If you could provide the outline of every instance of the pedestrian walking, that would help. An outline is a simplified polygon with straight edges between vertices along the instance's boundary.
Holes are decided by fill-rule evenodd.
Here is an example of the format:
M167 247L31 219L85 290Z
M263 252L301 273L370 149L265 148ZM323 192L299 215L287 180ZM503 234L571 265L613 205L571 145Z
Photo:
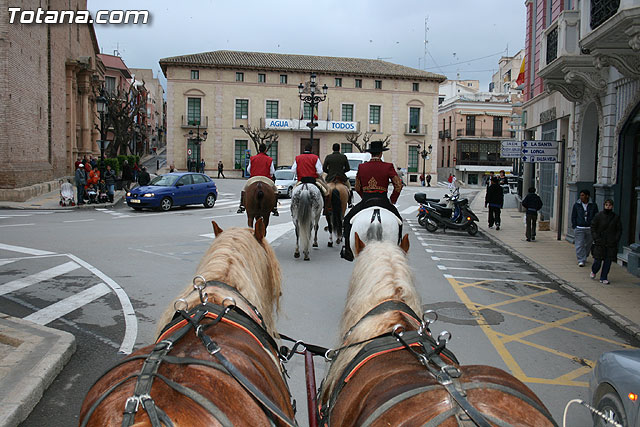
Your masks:
M205 171L205 166L206 164L204 159L202 158L200 162L200 173L204 173Z
M432 179L431 175L427 173L426 178L427 187L431 187L430 183ZM424 184L423 185L424 187Z
M608 279L608 275L612 262L617 260L618 245L622 232L622 227L620 217L613 212L613 200L607 199L604 203L604 210L596 215L593 220L591 226L591 233L593 237L593 244L592 253L594 260L591 271L590 276L594 281L602 263L602 270L600 273L600 282L606 285L610 283Z
M571 223L574 230L575 242L575 248L578 265L583 268L588 257L592 242L591 228L592 220L598 212L597 204L590 202L590 193L587 189L580 191L579 201L578 199L573 207L571 217Z
M150 180L150 176L146 169L147 168L143 166L141 171L139 175L138 176L138 183L140 187L145 186L149 184Z
M104 176L105 183L107 188L107 194L108 198L111 203L114 201L115 184L116 180L116 175L115 171L111 169L111 166L107 164Z
M218 163L218 176L216 177L220 178L221 174L223 179L225 178L223 171L224 167L223 162L220 160Z
M526 226L525 236L527 241L535 241L537 219L538 215L538 211L542 208L543 204L542 200L536 193L535 187L529 187L527 196L523 200L521 204L526 210L525 216Z
M424 173L420 175L420 178L421 184L424 188L425 184L425 177Z
M77 168L75 172L75 183L77 190L77 197L78 205L84 205L84 189L87 181L86 179L86 175L83 163L79 163Z
M169 173L177 172L177 170L172 162L170 165Z
M122 187L127 193L130 189L131 182L133 178L133 173L132 169L127 160L125 160L124 159L121 180L122 178Z
M492 229L495 223L496 230L500 230L501 220L501 211L504 201L504 195L498 179L497 177L493 177L491 183L491 184L487 190L485 200L485 209L488 205L489 210L488 215L488 227Z

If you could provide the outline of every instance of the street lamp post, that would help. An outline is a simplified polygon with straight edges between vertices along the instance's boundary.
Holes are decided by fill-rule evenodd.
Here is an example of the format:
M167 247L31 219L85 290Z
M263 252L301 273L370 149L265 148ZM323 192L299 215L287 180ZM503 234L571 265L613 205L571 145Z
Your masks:
M322 102L326 100L328 89L327 85L325 83L322 87L322 95L316 93L317 84L316 81L316 74L312 73L310 77L309 93L303 93L305 88L301 82L298 87L299 93L299 98L305 103L309 104L311 108L311 121L307 125L310 129L310 143L313 144L313 133L314 129L317 125L317 123L314 123L314 116L315 106Z
M190 130L188 134L189 135L189 139L194 140L196 145L200 146L202 142L206 141L206 140L208 136L208 132L205 130L202 134L202 136L200 136L200 122L199 119L196 123L196 135L194 138L194 134L193 130ZM196 161L196 162L200 162L200 161L199 157ZM198 166L196 166L197 170Z
M427 148L426 145L426 140L424 140L423 143L423 149L420 153L421 156L423 160L423 174L426 179L426 160L432 152L433 147L430 144Z
M100 116L100 171L101 177L104 176L104 154L106 142L105 116L108 112L107 100L104 95L104 91L102 89L100 95L96 98L96 102L97 110Z

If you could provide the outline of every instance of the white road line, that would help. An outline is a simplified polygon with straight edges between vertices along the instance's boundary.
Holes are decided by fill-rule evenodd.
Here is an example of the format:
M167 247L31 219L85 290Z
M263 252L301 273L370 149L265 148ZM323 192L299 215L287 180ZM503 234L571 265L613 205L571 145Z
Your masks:
M15 259L3 259L5 260L0 260L0 266L1 266L11 263L15 261Z
M464 247L468 247L468 245L454 245L448 244L450 245L444 244L438 244L428 243L422 242L422 244L427 246L442 247L450 247L448 248L454 247L458 247L462 248Z
M15 217L27 217L32 215L30 214L2 214L2 218Z
M448 274L443 274L444 277L448 279L448 278L465 280L482 281L495 281L512 282L516 282L525 284L529 283L536 284L548 284L553 283L548 281L526 280L505 279L491 278L466 277L462 276L455 276Z
M463 259L449 258L442 258L434 256L431 256L432 260L437 261L450 261L471 262L491 263L496 264L505 264L505 261L496 261L476 260Z
M65 223L71 223L84 222L93 221L96 219L82 219L78 220L70 220L62 221Z
M441 253L459 254L466 255L475 255L485 257L504 257L510 259L510 257L506 255L502 254L489 254L474 252L470 253L468 252L452 251L437 250L426 249L427 252L434 253L432 252ZM425 243L422 244L428 246L430 245L426 243Z
M400 213L404 215L413 213L414 212L418 210L418 207L416 206L412 206L408 208L400 212Z
M16 224L4 225L0 225L0 227L12 227L27 226L31 226L36 224L34 223L29 223L25 224Z
M294 226L292 222L288 222L284 223L271 225L267 228L267 237L266 235L267 240L270 244L288 232L294 229ZM209 233L207 234L202 234L199 236L204 237L211 238L211 239L215 238L215 233Z
M29 286L67 273L80 268L80 266L74 262L68 262L46 270L45 270L35 274L0 285L0 296Z
M33 255L52 255L56 253L52 252L24 247L5 244L0 243L0 250L5 250Z
M437 266L442 270L455 270L476 271L480 271L492 273L501 273L524 274L537 274L536 272L516 271L500 270L496 270L477 268L455 267L440 265Z
M122 307L125 321L125 334L118 353L130 354L135 344L138 328L136 315L131 303L126 293L116 282L96 268L72 254L68 254L66 255L104 281L114 292L118 298Z
M110 293L110 288L103 283L101 283L62 300L50 305L45 308L35 312L23 319L42 325L45 325L55 320L68 314L100 297Z
M38 255L21 257L5 258L0 258L0 261L9 261L28 260L44 258L56 257L67 256L64 254L57 254L53 253L49 255Z
M128 248L130 249L149 254L156 256L161 256L169 258L181 260L181 258L176 256L167 254L159 253L142 249L136 248Z

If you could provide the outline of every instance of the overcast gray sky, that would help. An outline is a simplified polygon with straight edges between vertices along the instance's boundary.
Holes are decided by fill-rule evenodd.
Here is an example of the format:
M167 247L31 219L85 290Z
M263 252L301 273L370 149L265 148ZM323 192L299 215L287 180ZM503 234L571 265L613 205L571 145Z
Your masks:
M486 91L501 55L512 55L524 47L526 11L523 0L394 0L329 0L310 2L281 0L265 1L243 0L144 0L132 1L116 0L106 1L88 0L88 7L94 14L97 9L145 9L150 11L151 21L148 25L95 25L99 43L103 53L111 53L117 48L129 67L159 70L159 58L225 49L234 50L382 59L399 64L443 74L452 79L479 79L482 90ZM426 67L425 60L425 20L428 16Z

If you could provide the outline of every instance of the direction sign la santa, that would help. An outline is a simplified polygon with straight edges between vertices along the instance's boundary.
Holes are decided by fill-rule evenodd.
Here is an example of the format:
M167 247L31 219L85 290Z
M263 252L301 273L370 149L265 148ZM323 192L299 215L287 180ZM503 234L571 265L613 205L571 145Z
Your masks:
M530 140L528 141L522 141L522 147L525 148L549 148L549 149L553 148L557 149L558 147L558 141L542 141Z

